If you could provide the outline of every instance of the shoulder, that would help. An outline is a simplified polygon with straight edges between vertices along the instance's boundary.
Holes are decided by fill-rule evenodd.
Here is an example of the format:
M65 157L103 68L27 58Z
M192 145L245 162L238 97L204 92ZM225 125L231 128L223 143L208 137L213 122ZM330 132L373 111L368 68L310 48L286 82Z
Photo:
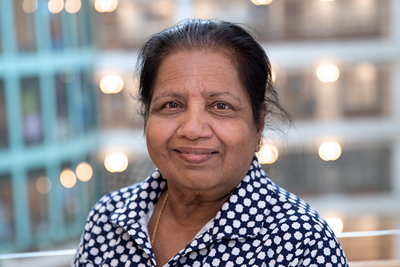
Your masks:
M143 183L137 183L121 189L113 191L103 196L93 207L89 215L90 216L97 214L110 214L117 209L121 207L130 199L135 195Z
M268 237L270 246L267 246L271 249L268 253L275 253L281 250L279 254L288 256L292 255L296 255L296 261L303 261L305 265L315 266L319 266L323 264L337 264L337 266L347 266L346 258L340 244L332 230L323 218L306 202L295 195L276 185L271 182L271 194L269 213L266 217L264 228L262 232Z
M266 219L267 223L271 223L278 227L283 231L295 232L298 235L306 235L311 238L312 234L315 239L322 237L334 238L334 233L326 222L310 205L300 198L271 182L271 198L269 202L270 206L269 209L269 213Z

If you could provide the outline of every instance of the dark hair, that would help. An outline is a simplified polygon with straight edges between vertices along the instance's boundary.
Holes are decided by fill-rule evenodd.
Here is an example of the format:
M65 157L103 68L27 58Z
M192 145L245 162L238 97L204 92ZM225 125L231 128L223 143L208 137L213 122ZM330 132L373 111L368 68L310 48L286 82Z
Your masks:
M238 71L240 81L247 92L251 101L254 121L257 125L261 125L263 111L266 106L266 116L279 113L290 120L290 117L280 104L278 97L273 85L271 65L267 56L263 49L246 30L236 24L218 20L209 20L192 19L185 20L152 36L143 46L140 51L138 63L138 69L140 85L139 86L139 98L142 104L142 108L141 113L144 119L145 127L149 114L149 108L158 71L163 60L169 55L175 52L184 50L188 51L202 49L210 49L228 54Z

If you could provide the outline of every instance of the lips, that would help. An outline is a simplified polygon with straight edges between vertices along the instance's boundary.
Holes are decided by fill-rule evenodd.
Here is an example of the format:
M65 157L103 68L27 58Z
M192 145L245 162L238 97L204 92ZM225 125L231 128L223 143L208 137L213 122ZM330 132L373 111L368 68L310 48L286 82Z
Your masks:
M214 157L214 155L218 153L218 151L214 149L204 148L181 147L180 147L173 149L174 153L175 151L181 159L190 164L199 164L207 162L209 160Z

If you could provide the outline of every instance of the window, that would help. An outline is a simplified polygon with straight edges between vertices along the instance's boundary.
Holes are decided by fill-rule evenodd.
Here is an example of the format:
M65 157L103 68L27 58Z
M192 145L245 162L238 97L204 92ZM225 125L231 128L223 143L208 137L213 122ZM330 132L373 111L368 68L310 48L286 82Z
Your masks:
M42 121L41 106L39 84L39 80L36 76L35 78L21 78L21 91L22 115L23 131L24 141L26 145L41 143L43 140L43 132Z
M363 62L348 70L344 77L346 86L343 89L343 113L345 117L382 115L387 114L389 105L388 102L388 82L389 80L388 73L384 67L379 67L367 62Z
M81 71L81 76L82 104L82 113L84 126L84 130L86 131L92 129L96 126L96 101L94 93L95 88L94 88L92 80L92 73L88 71L84 71L82 73Z
M70 188L62 187L62 196L61 194L63 206L64 221L64 225L67 227L73 224L76 218L76 214L79 210L80 208L80 204L79 200L75 197L74 196L74 188L76 185L74 187ZM61 172L68 169L74 171L72 168L72 164L69 162L67 162L62 164Z
M7 122L6 103L5 98L4 81L0 79L0 149L8 147L8 141Z
M382 259L380 260L391 259L395 255L396 245L394 247L396 236L392 235L386 236L371 236L359 238L344 238L339 240L346 254L348 261L368 261ZM354 215L343 219L344 228L344 232L363 231L368 231L385 230L396 229L396 216L387 216L377 215L369 213L369 214Z
M312 154L281 154L277 162L271 165L263 165L264 169L272 180L286 189L296 194L302 195L309 194L320 194L346 192L347 193L363 193L386 192L390 190L390 171L391 153L390 149L384 146L376 146L344 151L338 160L326 162L319 158L316 153Z
M56 88L56 94L57 116L57 136L59 140L66 139L70 134L70 127L68 111L68 101L67 86L65 82L66 80L65 73L61 73L55 76Z
M31 51L35 51L36 47L35 28L34 13L26 13L23 9L23 0L14 0L15 21L18 49L20 52Z
M44 169L28 171L28 185L29 203L31 223L31 229L34 235L40 233L47 231L49 226L48 215L48 205L47 194L51 189L51 185L50 180L46 177Z
M62 25L62 14L61 12L59 13L55 13L57 14L50 13L50 21L51 41L51 46L53 50L62 50L64 46L63 38Z
M168 0L158 0L154 1L119 1L118 7L115 11L102 13L95 12L96 35L97 43L102 49L117 49L122 47L127 48L137 48L141 46L146 39L152 34L160 31L168 27L173 26L174 22L174 11L175 5L174 1Z
M325 1L291 0L282 0L280 1L274 1L266 7L253 5L250 10L247 20L251 21L251 24L256 26L256 30L268 40L314 39L359 38L383 36L387 36L389 29L389 1L385 0L347 0ZM264 8L267 14L262 17L258 15Z
M78 12L76 18L77 18L78 32L78 43L80 47L90 46L92 43L92 36L91 21L92 17L88 16L88 12L91 7L90 6L90 2L86 1L82 1L82 6L80 12Z
M285 85L283 85L283 93L282 91L283 102L285 106L288 110L291 115L295 118L308 118L313 116L316 108L316 100L313 92L313 88L310 83L309 79L303 74L290 74L287 78Z
M0 244L4 242L12 240L14 236L14 228L13 199L11 183L11 175L0 175Z
M3 46L2 42L3 42L2 34L2 30L0 26L0 53L2 53ZM1 20L1 13L0 15L0 22Z

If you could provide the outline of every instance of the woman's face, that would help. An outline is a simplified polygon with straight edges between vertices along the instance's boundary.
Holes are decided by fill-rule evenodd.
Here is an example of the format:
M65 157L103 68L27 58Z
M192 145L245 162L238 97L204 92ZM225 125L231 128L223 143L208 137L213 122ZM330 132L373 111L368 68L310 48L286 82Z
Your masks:
M205 50L194 52L177 52L167 57L161 64L155 84L150 106L149 116L146 128L146 135L148 151L156 166L167 180L169 186L183 190L201 191L213 194L227 194L235 188L245 176L250 166L254 152L258 151L263 125L258 126L254 123L251 104L248 95L240 82L236 68L224 54Z

